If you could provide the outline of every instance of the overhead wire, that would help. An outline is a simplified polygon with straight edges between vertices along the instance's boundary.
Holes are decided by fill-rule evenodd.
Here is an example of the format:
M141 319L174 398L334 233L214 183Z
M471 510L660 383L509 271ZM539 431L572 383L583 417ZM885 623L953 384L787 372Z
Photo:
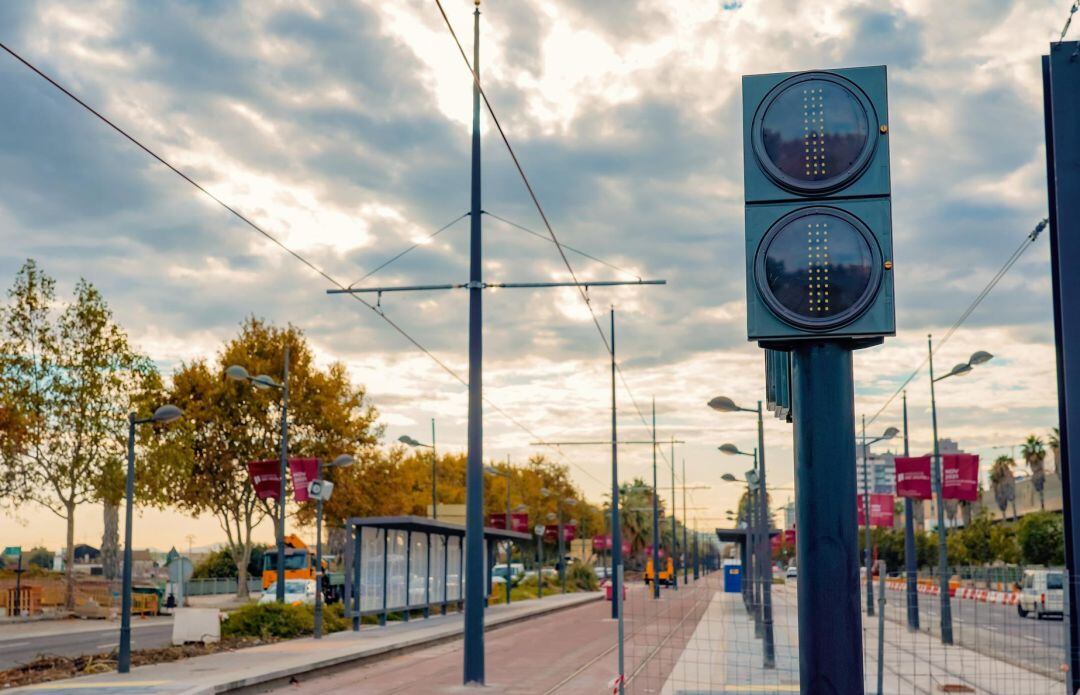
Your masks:
M283 241L238 210L224 201L111 120L1 41L0 47L14 58L141 150L230 213L249 227L339 289L348 289L345 285L300 253L286 245ZM349 293L350 297L372 311L417 349L429 358L445 372L467 388L468 382L385 313L380 306L372 304L355 294ZM485 403L536 441L542 439L533 430L484 396ZM605 483L578 463L566 458L564 453L556 449L558 455L600 484ZM448 227L459 221L460 217L446 226Z
M528 194L574 283L579 283L577 276L566 254L566 247L560 242L516 153L512 146L469 58L440 0L434 1L453 40L473 80L475 86L525 187ZM593 308L588 294L583 287L577 286L578 291L588 310L593 323L609 355L612 353L612 348ZM620 366L616 362L616 368L633 405L646 429L655 435L631 390ZM662 457L667 462L667 457L661 452Z
M1074 0L1058 40L1058 43L1063 42L1069 30L1073 17L1080 8L1080 0Z
M368 272L357 280L349 284L348 289L353 289L357 284L374 275L420 246L422 246L463 219L471 215L468 211L438 229L429 235L423 240L413 244Z
M630 276L638 280L642 280L641 276L631 271L585 252L564 244L563 247L572 252L599 263L619 272ZM538 238L554 244L550 238L525 226L502 217L494 213L485 210L481 213L486 215Z
M1006 261L946 332L935 344L931 353L924 357L919 364L869 420L867 424L872 424L891 404L916 377L928 363L931 356L937 353L948 341L996 286L1004 276L1015 264L1025 252L1038 238L1048 225L1048 218L1043 218L1024 238L1020 244L1012 253Z

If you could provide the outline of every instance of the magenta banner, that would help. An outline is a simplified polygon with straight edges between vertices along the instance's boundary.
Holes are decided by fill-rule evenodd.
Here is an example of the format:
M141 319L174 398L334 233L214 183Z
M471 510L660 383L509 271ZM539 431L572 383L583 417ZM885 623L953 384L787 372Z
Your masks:
M875 527L892 528L894 524L894 495L874 493L869 496L871 525ZM857 499L858 519L857 523L861 526L866 524L864 511L865 497L858 494Z
M600 535L592 537L592 546L594 551L604 551L612 548L612 540L610 536Z
M529 520L528 513L511 513L510 526L511 531L526 533L530 533ZM488 516L486 523L488 527L504 530L507 529L505 513L493 513Z
M280 481L280 460L275 460L252 461L248 465L250 477L258 498L263 499L277 499L279 495Z
M931 478L931 455L917 457L895 457L895 474L897 495L901 497L919 499L930 499L932 495Z
M558 524L545 525L544 540L547 542L558 542ZM564 524L562 528L563 532L563 538L564 542L572 542L576 537L576 525Z
M978 501L978 475L979 457L975 454L947 454L942 456L942 498L947 499L953 499L967 501Z
M304 502L309 500L308 489L308 484L318 476L318 459L314 458L291 458L288 462L293 485L294 497L297 502Z

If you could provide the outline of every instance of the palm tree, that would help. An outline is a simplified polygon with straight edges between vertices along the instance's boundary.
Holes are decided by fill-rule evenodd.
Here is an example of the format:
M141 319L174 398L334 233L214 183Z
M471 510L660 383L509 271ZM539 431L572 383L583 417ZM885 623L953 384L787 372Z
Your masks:
M1052 427L1048 436L1047 445L1052 452L1054 457L1056 474L1059 479L1061 479L1061 472L1062 468L1060 458L1060 434L1059 427Z
M1005 519L1009 501L1015 497L1015 482L1012 469L1016 462L1010 457L1003 454L995 460L990 471L990 482L995 500L1001 512L1003 520Z
M1033 434L1028 436L1023 445L1021 452L1031 472L1032 485L1038 493L1040 498L1040 509L1045 510L1044 499L1045 471L1044 464L1046 453L1043 441L1037 436Z

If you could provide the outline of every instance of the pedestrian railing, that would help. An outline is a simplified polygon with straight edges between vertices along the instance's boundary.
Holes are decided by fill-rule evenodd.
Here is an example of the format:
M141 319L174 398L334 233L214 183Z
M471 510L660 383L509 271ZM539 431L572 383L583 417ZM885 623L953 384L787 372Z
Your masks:
M201 578L199 579L189 579L185 584L186 597L230 594L236 594L238 589L238 578ZM262 589L261 579L257 578L247 579L248 593L260 593Z

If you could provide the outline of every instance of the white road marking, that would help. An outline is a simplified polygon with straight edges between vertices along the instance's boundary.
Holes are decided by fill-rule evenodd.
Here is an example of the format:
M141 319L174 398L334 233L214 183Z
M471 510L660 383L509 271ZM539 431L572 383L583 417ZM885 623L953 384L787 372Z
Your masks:
M1027 635L1021 635L1022 638L1041 643L1044 641L1040 638L1035 637Z
M101 644L95 646L96 649L108 648L112 648L118 645L112 642L109 643Z
M8 641L0 642L0 644L5 648L17 647L31 644L32 643L27 641L13 642Z

